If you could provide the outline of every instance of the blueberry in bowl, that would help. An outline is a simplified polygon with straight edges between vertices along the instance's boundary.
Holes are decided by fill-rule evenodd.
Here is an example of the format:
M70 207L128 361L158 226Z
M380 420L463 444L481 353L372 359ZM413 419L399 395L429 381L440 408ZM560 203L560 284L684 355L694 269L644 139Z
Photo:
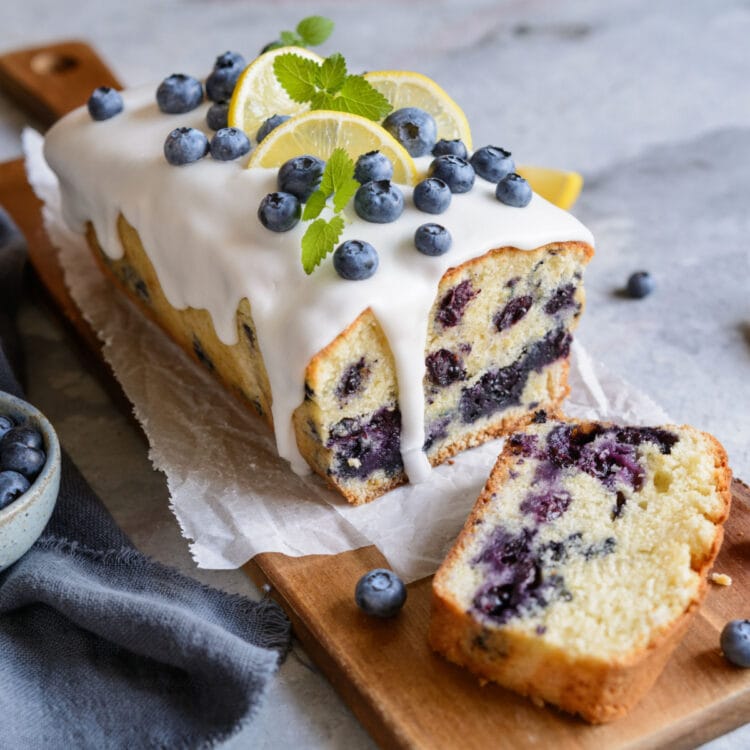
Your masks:
M31 405L4 392L0 392L0 570L4 569L21 557L33 544L42 532L50 517L58 494L60 479L60 448L56 433L46 418Z

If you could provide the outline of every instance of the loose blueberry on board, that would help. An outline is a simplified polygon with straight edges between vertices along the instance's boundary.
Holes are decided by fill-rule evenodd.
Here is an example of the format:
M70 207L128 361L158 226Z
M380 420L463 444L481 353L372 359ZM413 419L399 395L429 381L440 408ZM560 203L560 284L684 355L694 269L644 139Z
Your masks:
M520 208L528 205L532 197L532 191L530 186L526 180L515 172L511 172L498 182L496 187L495 194L498 200L506 205Z
M326 162L319 158L311 155L302 155L288 160L280 167L277 178L277 183L279 190L294 195L302 202L306 202L309 198L319 187Z
M211 140L210 145L210 151L211 155L215 160L228 161L238 158L250 151L250 141L244 132L236 128L226 127L217 131Z
M439 256L445 254L450 248L452 242L452 238L448 230L444 227L435 223L427 223L422 225L416 230L414 240L416 248L420 253L430 256Z
M382 618L391 618L398 614L406 601L407 591L403 581L391 570L379 568L368 572L357 582L355 590L355 601L358 607L366 614Z
M361 185L371 181L390 180L393 175L393 166L390 160L380 152L376 150L363 154L358 158L355 166L354 177Z
M652 276L647 271L640 271L632 274L628 279L626 287L627 294L632 298L639 299L647 296L653 292L655 288L655 283Z
M235 52L226 52L217 58L212 72L206 80L206 94L211 101L218 102L225 101L230 99L238 79L246 65L244 57L240 54Z
M439 214L444 212L448 207L451 201L452 194L447 184L442 180L434 177L430 177L418 183L413 192L413 197L414 203L417 209L423 212L433 214Z
M720 638L720 643L722 651L727 660L736 666L746 668L750 667L750 620L743 620L737 619L729 622L724 626Z
M373 246L367 242L356 240L347 240L336 249L333 255L333 262L334 268L340 277L347 280L363 280L372 277L378 268L379 260L377 252Z
M0 510L2 510L28 490L31 483L27 478L15 471L5 470L7 471L0 471Z
M430 153L437 140L437 128L434 118L424 110L414 107L408 107L393 111L383 122L382 126L401 143L411 156L422 156Z
M205 156L209 150L209 143L207 137L200 131L194 128L182 127L175 129L168 135L164 145L164 153L167 160L171 165L180 166L197 161Z
M434 156L454 155L466 159L468 158L468 151L464 143L459 139L448 140L446 139L439 139L430 153Z
M164 114L181 114L191 111L200 105L203 99L203 90L199 80L184 74L173 74L162 81L157 90L156 97L159 108Z
M282 115L274 114L262 123L256 135L256 140L258 144L274 129L285 122L290 119L290 115Z
M387 180L380 180L366 183L357 190L354 199L355 210L360 218L373 223L391 223L400 217L404 209L404 197L400 189Z
M229 102L222 102L212 103L207 112L206 121L209 128L215 131L217 131L228 126L228 118Z
M470 191L475 181L475 170L466 159L453 155L437 156L431 163L428 172L429 176L439 179L446 183L452 193L464 193Z
M111 118L120 113L123 109L123 100L121 94L111 87L102 86L95 89L88 100L87 105L90 116L97 121L103 121Z
M9 417L4 415L0 415L0 439L2 439L15 425L14 421Z
M470 162L479 176L491 182L496 183L507 175L515 170L515 164L510 152L502 148L494 146L486 146L477 150L471 157Z
M283 232L288 231L298 224L301 216L301 204L297 197L289 193L283 192L276 192L266 195L261 201L258 211L258 217L264 227L275 232Z

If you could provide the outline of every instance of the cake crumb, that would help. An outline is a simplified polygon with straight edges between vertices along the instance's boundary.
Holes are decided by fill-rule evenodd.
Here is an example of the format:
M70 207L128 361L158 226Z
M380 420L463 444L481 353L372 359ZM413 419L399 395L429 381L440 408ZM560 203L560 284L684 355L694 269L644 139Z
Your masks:
M726 574L722 573L711 573L710 580L714 583L721 586L732 586L732 580L730 576Z
M360 459L351 457L347 461L348 465L353 468L358 468L362 465Z

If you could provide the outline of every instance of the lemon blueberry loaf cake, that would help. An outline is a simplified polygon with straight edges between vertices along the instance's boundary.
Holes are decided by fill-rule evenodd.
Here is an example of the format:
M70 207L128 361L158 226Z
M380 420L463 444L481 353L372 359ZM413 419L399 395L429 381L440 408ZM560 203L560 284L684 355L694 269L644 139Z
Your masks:
M471 152L471 135L460 108L432 81L416 74L387 71L349 77L339 55L324 60L308 50L287 48L268 51L248 65L234 52L220 56L204 88L214 103L205 102L202 83L186 75L171 75L159 86L119 92L97 89L90 102L55 125L47 136L44 154L59 178L66 220L85 234L102 268L144 311L273 427L279 452L297 471L316 470L353 503L365 502L402 483L424 480L430 466L469 446L528 423L539 410L555 414L567 392L566 374L571 334L584 304L582 273L593 252L591 234L569 214L533 193L505 149L489 146ZM291 97L282 85L288 66L313 77L323 71L340 79L340 90L323 110ZM350 81L372 105L367 117L337 109Z
M730 475L724 450L713 437L689 427L624 427L603 423L581 423L548 420L511 435L462 532L434 579L430 640L433 648L482 677L598 723L616 719L632 707L655 681L705 594L707 572L719 550L730 501Z

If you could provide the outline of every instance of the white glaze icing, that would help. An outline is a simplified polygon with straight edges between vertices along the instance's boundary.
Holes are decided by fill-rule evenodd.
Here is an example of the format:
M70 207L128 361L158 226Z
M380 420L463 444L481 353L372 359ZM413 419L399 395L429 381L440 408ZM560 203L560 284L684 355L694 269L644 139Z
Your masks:
M115 260L124 254L115 224L120 212L138 232L169 302L178 310L189 306L208 310L219 339L228 345L237 341L235 314L241 298L248 297L271 387L277 451L300 473L309 471L297 448L291 416L304 397L304 371L311 358L351 323L369 305L386 334L395 359L402 424L401 449L406 472L411 482L423 481L430 468L422 448L424 440L424 350L428 318L440 278L447 269L503 245L529 250L550 242L577 240L594 244L591 234L578 220L535 194L527 208L506 207L494 198L494 185L479 178L470 194L454 195L449 210L436 217L415 210L411 199L412 187L403 187L407 207L401 217L391 224L372 224L359 219L349 206L343 238L369 241L379 253L379 270L367 281L344 281L336 275L329 256L311 276L305 275L299 258L304 222L285 234L269 232L257 220L257 208L263 196L276 189L276 170L245 169L247 158L231 162L216 162L209 157L184 167L169 166L163 155L163 141L173 128L186 125L211 133L205 124L206 104L186 115L163 115L155 105L155 86L123 91L124 112L108 121L92 122L85 106L67 115L48 132L44 155L60 180L65 219L75 231L83 231L86 222L91 220L104 252ZM447 227L454 238L450 252L435 259L415 251L413 237L417 226L433 220ZM429 157L417 164L425 170Z

